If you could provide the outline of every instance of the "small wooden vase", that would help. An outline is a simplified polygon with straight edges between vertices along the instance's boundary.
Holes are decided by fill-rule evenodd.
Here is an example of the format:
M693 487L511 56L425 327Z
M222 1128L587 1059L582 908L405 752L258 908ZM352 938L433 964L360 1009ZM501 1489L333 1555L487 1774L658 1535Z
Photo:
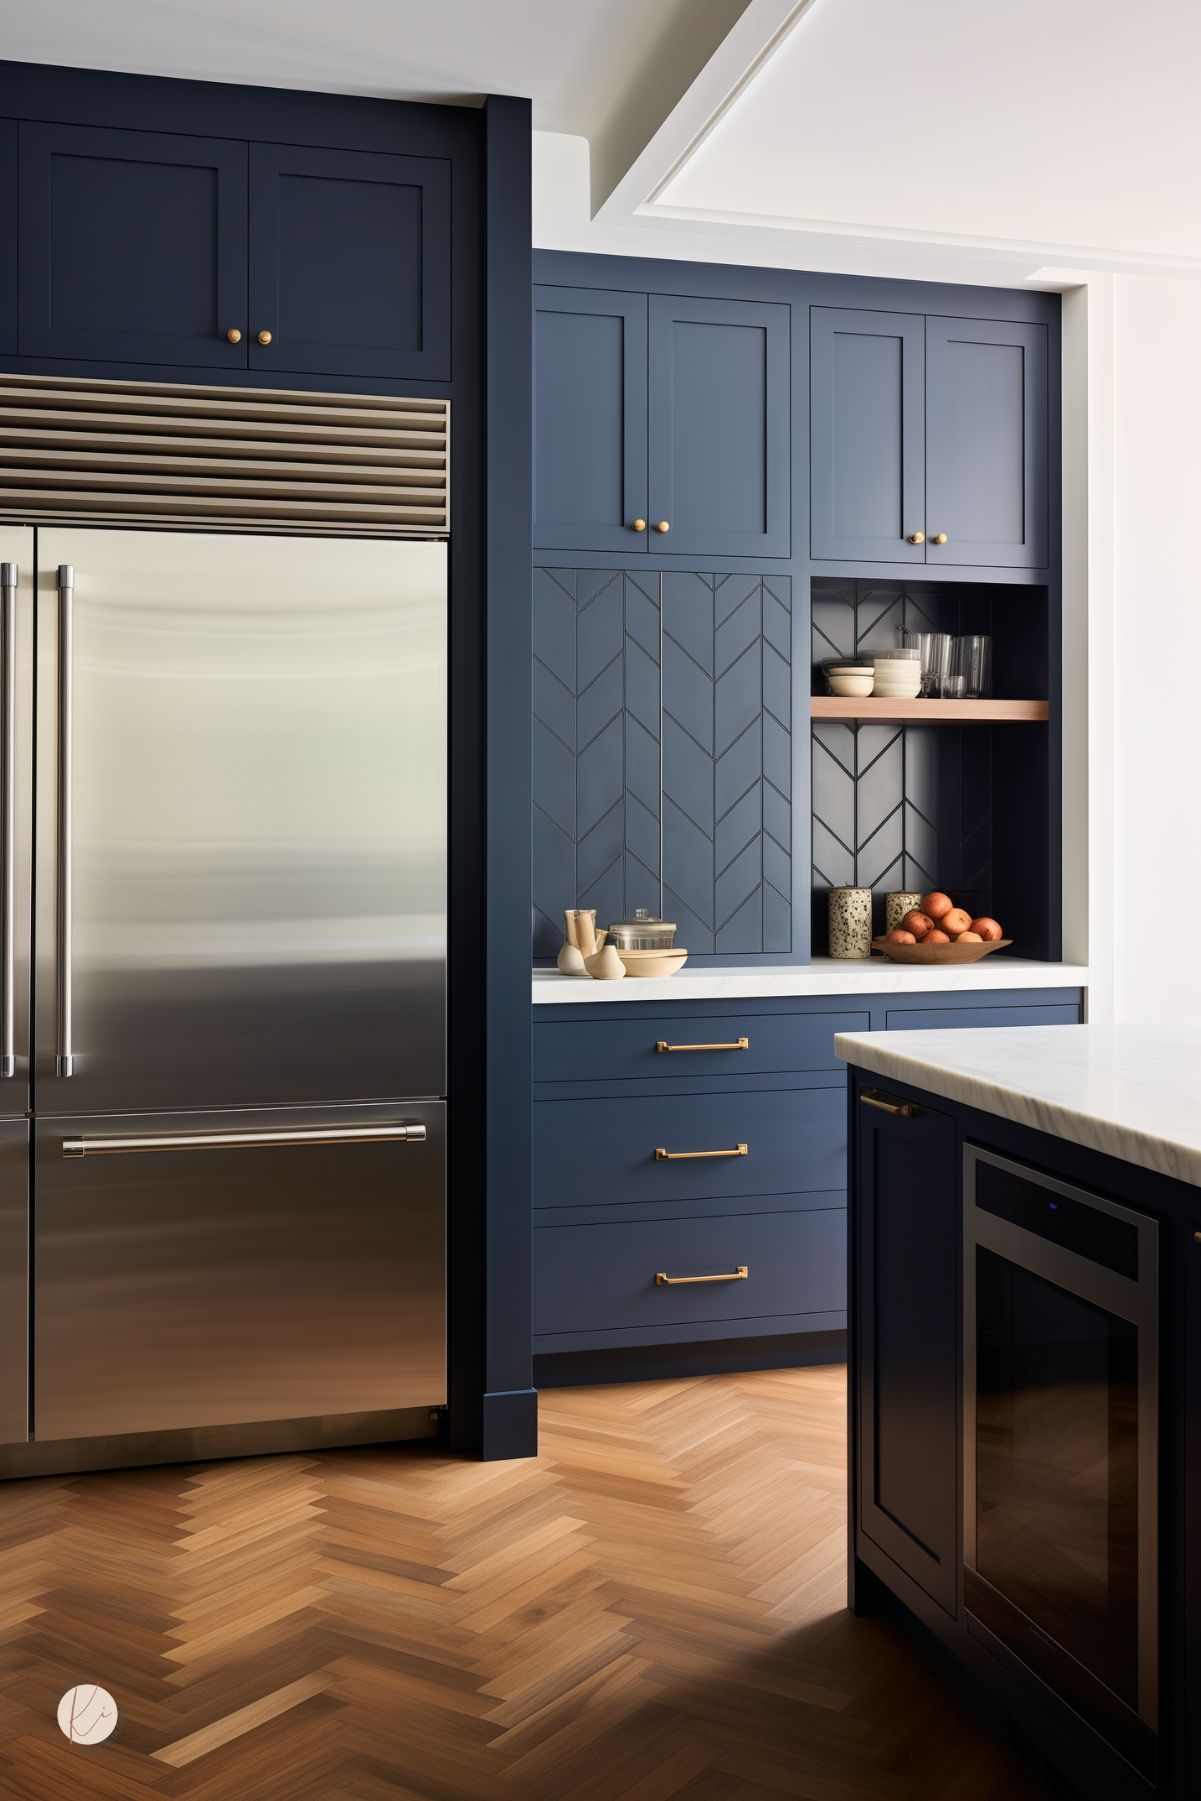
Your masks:
M626 969L614 945L606 944L585 961L585 967L588 975L597 980L621 980L626 976Z

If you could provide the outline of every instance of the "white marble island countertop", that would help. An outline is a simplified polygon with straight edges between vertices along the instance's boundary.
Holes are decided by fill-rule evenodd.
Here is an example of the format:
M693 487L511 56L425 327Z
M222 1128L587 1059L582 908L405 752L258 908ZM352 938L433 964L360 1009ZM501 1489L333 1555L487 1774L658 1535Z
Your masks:
M533 970L532 998L535 1005L653 1002L683 1003L687 1001L885 993L929 993L1088 986L1088 968L1078 964L1053 964L996 954L971 965L924 967L900 965L877 955L865 960L814 959L809 965L752 966L688 964L670 978L596 981L588 977L565 977L554 968Z
M1184 1182L1201 1186L1201 1029L1120 1025L1058 1025L837 1034L834 1048L841 1059L871 1073L980 1110Z

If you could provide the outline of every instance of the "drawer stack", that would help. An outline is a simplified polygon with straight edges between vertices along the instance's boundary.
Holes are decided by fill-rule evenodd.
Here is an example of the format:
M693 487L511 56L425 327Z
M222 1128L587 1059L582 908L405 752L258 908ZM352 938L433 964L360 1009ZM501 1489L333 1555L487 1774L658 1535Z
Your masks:
M846 1078L832 1051L835 1032L869 1029L869 1014L857 1011L707 1013L702 1007L665 1015L640 1006L600 1019L536 1021L534 1036L534 1352L593 1350L840 1328L845 1325Z

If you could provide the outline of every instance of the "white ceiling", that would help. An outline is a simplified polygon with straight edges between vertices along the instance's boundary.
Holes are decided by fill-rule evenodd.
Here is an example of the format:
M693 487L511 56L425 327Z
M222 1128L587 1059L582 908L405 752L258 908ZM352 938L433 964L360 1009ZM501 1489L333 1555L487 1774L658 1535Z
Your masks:
M532 96L537 128L591 135L615 111L645 69L660 70L669 50L673 64L689 60L685 39L701 39L701 58L740 12L746 0L28 0L0 8L0 58L265 85L473 103L488 92Z
M654 212L779 228L868 233L972 244L1125 254L1147 261L1201 261L1201 6L1181 0L1010 0L1003 6L945 0L814 0L751 81L709 123L701 141L654 195Z
M529 94L534 102L537 242L578 248L918 274L977 280L1035 279L1043 264L1201 272L1201 6L1194 0L895 0L33 0L0 8L0 58L472 104L487 92Z

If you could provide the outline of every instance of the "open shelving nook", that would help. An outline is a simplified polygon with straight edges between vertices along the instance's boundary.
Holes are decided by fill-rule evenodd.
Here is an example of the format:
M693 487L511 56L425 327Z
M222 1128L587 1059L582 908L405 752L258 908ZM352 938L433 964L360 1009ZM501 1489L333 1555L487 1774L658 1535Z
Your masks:
M872 888L875 931L884 930L884 894L891 889L944 889L963 897L970 911L995 915L1021 957L1057 962L1061 956L1061 914L1057 603L1048 587L984 582L930 582L820 576L811 581L812 671L811 693L813 954L822 955L828 946L827 890L838 884ZM993 640L993 700L844 699L826 694L821 664L831 657L862 657L900 644L901 628L987 633Z

